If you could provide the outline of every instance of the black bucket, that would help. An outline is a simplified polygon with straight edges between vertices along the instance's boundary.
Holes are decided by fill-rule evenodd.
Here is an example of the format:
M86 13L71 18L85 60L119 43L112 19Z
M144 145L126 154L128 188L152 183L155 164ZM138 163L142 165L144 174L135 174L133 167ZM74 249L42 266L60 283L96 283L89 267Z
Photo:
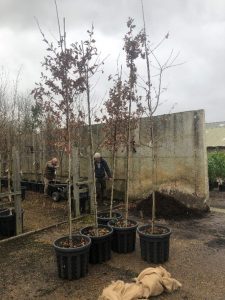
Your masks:
M10 209L8 208L0 208L0 216L9 215L10 211Z
M100 225L99 224L98 228L107 228L110 232L103 236L90 236L92 242L90 250L89 261L90 263L95 264L102 263L111 259L111 242L113 231L113 230L110 226ZM88 235L88 231L93 228L93 226L89 226L84 228L79 232L84 235Z
M31 190L34 192L38 192L38 183L34 181L31 181Z
M15 236L16 234L16 215L14 210L12 210L8 209L7 213L3 214L0 214L0 235L2 235L8 237ZM23 216L24 212L22 210L22 229L23 227Z
M32 186L33 182L29 181L28 180L26 184L27 186L27 190L30 191L32 190Z
M37 182L37 192L42 193L44 193L44 183L42 182Z
M155 227L161 228L166 230L167 232L166 233L158 234L152 234L144 233L143 230L151 226L151 225L147 224L147 225L140 226L137 230L140 238L141 256L143 260L148 262L149 263L156 263L154 264L162 263L166 262L169 258L169 248L171 231L172 230L167 227L162 225L155 225Z
M136 230L138 225L136 221L131 220L127 220L133 225L129 227L117 227L115 221L116 220L112 220L108 222L108 225L112 227L113 229L112 245L112 249L114 252L121 253L129 253L134 251L135 250L136 240Z
M62 237L56 240L53 245L54 245L56 256L57 262L58 276L61 278L70 280L77 279L81 278L86 276L88 272L88 268L89 252L91 244L91 240L89 237L82 235L75 235L71 238L74 240L78 240L83 239L88 243L83 246L76 248L66 248L60 247L60 243L64 240L68 240L69 238L68 236Z
M22 186L21 187L21 196L22 200L25 200L26 192L26 187Z
M122 218L122 214L117 212L113 212L112 215L112 216L110 219L109 212L104 212L102 213L98 213L98 218L97 216L98 224L105 225L107 225L109 221L113 220L114 219L120 219Z

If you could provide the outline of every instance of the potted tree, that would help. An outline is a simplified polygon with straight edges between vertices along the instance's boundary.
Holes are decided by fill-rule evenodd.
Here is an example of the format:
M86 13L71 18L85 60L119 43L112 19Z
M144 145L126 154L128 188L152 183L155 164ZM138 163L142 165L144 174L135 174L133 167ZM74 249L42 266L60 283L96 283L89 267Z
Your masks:
M82 59L75 50L73 46L68 47L66 43L65 18L64 20L63 33L61 31L60 23L58 19L59 29L59 40L56 46L48 41L44 34L39 26L43 39L47 46L48 55L44 59L42 65L46 72L41 74L41 81L32 92L36 101L44 110L47 114L49 119L51 119L61 127L61 133L64 138L64 146L68 155L68 212L69 234L56 240L53 244L56 252L58 272L59 277L69 279L77 279L86 275L88 268L88 259L91 242L90 238L86 236L72 234L71 190L71 139L72 135L71 128L71 123L76 121L76 111L74 111L74 99L85 90L84 79L79 71L79 65L82 64Z
M94 148L92 126L92 109L91 84L91 79L100 68L103 63L98 61L98 53L94 36L94 27L92 26L91 30L88 30L88 38L86 41L82 42L80 46L74 45L74 52L78 53L81 58L81 64L79 64L79 72L80 76L84 79L84 83L86 95L87 102L88 128L88 142L89 146L90 174L92 184L91 193L91 205L94 212L94 220L95 222L93 226L89 226L81 229L81 234L84 234L90 237L92 241L92 244L90 250L90 255L89 259L90 263L101 263L110 259L111 257L111 237L113 231L111 227L104 225L98 225L97 218L97 212L96 185L95 175L94 158Z
M127 253L131 252L135 250L137 222L129 219L128 217L129 201L130 170L131 150L131 142L132 144L131 132L137 125L137 119L139 118L142 111L142 108L140 104L140 98L136 95L137 75L137 69L135 64L135 60L142 55L143 37L143 31L140 31L138 34L134 35L134 31L135 27L133 18L132 20L130 17L127 23L128 31L124 38L124 48L126 55L126 64L129 71L129 76L128 80L124 83L123 88L123 97L126 102L127 106L127 110L125 110L124 118L126 122L126 165L125 176L126 180L125 199L125 218L117 220L111 220L108 224L113 227L114 231L113 236L112 246L112 250L118 253Z
M145 90L146 94L146 110L148 117L149 127L148 125L149 135L149 142L152 160L152 217L151 224L140 225L137 230L140 238L141 254L142 258L148 262L159 263L167 261L169 257L169 244L171 232L171 229L166 226L155 224L155 207L157 184L157 145L159 137L157 137L156 124L156 120L154 117L156 111L159 105L161 95L163 90L162 83L163 72L174 66L177 56L173 57L173 51L164 63L160 63L159 59L157 58L156 51L166 38L167 40L169 35L168 33L154 48L150 48L150 44L147 40L147 38L145 22L143 4L142 6L144 28L143 41L144 43L145 53L144 57L146 60L147 78ZM151 66L155 66L156 63L156 72L154 75Z

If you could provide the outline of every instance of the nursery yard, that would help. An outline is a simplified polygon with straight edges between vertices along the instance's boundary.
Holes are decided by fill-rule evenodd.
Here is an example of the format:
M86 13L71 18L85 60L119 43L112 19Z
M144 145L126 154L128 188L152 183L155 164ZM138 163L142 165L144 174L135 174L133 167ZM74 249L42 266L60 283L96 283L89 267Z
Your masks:
M164 290L177 290L173 293L164 293L150 299L191 300L225 300L225 194L223 182L225 178L224 130L225 122L218 122L218 116L223 114L211 110L211 102L216 100L221 113L223 105L224 85L217 79L216 97L210 92L212 74L220 79L223 69L215 62L224 60L216 54L221 53L219 18L222 6L197 3L182 7L175 3L162 6L145 1L112 1L107 5L88 0L86 5L81 1L57 1L47 4L42 1L24 1L11 9L11 1L2 0L0 35L3 39L0 56L3 63L0 73L0 286L0 300L48 299L103 300L132 300L158 294ZM99 298L105 288L118 279L134 285L122 285ZM180 27L185 34L177 35L178 43L170 35L170 25L176 32ZM160 266L151 262L163 262L157 271L147 270L141 279L137 276L146 268ZM208 182L210 189L219 185L220 191L215 189L210 193L210 202L205 201L208 196ZM185 62L189 56L196 58L188 68ZM216 66L207 70L199 67L198 60L205 66ZM169 98L179 99L179 103L168 104ZM186 34L192 42L192 47L187 47ZM162 37L157 36L162 28L166 29ZM92 25L84 30L84 25L90 23L91 17ZM178 68L173 77L169 72ZM191 19L197 19L197 23L190 24ZM170 84L171 78L175 78L175 84ZM199 18L193 17L200 11ZM175 280L169 278L168 271Z
M36 234L0 244L0 283L1 299L56 299L97 300L103 288L114 280L121 279L128 282L149 265L140 259L139 241L137 237L137 247L134 253L124 255L113 253L111 261L100 265L90 265L88 276L77 281L68 281L59 279L57 275L54 250L51 243L57 238L67 233L66 224ZM160 219L160 223L167 223L172 229L173 233L171 237L170 258L168 262L162 265L183 285L180 290L172 294L163 294L156 299L171 299L175 300L188 299L199 300L224 299L225 291L224 281L225 265L225 213L210 212L202 218L190 218L177 221ZM73 232L77 232L82 227L92 221L88 216L73 223ZM221 201L225 201L224 193L213 192L212 204ZM55 222L61 221L56 209L51 220ZM59 211L64 215L62 206L65 202L53 204L60 207ZM47 211L46 204L42 211ZM142 223L146 220L138 220Z

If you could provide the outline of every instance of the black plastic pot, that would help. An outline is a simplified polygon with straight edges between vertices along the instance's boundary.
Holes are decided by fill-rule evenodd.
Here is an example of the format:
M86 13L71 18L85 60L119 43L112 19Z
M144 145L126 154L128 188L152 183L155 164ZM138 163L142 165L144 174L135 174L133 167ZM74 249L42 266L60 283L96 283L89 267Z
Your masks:
M99 225L98 228L105 228L109 229L109 233L103 236L90 236L92 242L90 250L89 258L89 262L93 264L95 264L102 263L111 259L111 242L113 231L111 227L103 225ZM82 229L81 229L80 233L86 235L87 235L89 230L93 228L93 226L89 226Z
M16 215L14 210L11 211L9 208L8 211L6 213L2 214L0 214L0 235L7 236L5 237L10 237L16 235ZM24 212L22 210L22 229L23 227L23 214Z
M1 183L2 187L6 188L8 183L8 180L5 178L1 178Z
M26 192L26 188L27 187L21 186L21 197L23 201L25 198Z
M109 221L113 220L114 219L120 219L122 218L122 214L121 214L117 212L113 212L112 214L112 218L109 217L109 212L105 212L101 213L98 213L98 218L97 216L98 224L107 225Z
M89 237L82 235L74 235L73 240L84 238L87 242L87 244L81 247L75 248L66 248L60 247L60 243L65 240L68 239L68 236L62 237L56 240L53 245L55 250L57 262L58 276L61 278L70 280L77 279L78 279L85 276L88 272L88 268L89 252L91 244L91 240Z
M8 178L4 177L5 178L1 178L1 183L2 187L7 188L8 186ZM12 180L10 183L12 184Z
M166 231L168 232L161 234L148 234L143 232L145 229L150 227L151 225L147 224L147 225L140 226L137 230L140 238L141 256L143 260L147 261L149 263L161 263L166 262L169 258L169 245L170 241L171 229L163 225L155 225L156 228L160 228L168 230Z
M44 183L42 182L37 182L37 192L42 193L44 193Z
M9 215L10 211L9 208L0 208L0 216Z
M26 184L27 190L31 191L32 190L32 186L33 182L29 181L28 180Z
M129 227L120 227L116 226L116 220L112 220L108 222L108 225L112 227L113 229L112 245L112 249L114 252L121 253L129 253L134 251L135 250L136 238L136 230L138 225L136 221L131 220L127 220L133 225Z
M31 181L31 190L34 192L38 192L38 183L34 181Z
M21 185L22 187L26 187L27 189L28 185L28 180L24 179L25 180L21 180Z

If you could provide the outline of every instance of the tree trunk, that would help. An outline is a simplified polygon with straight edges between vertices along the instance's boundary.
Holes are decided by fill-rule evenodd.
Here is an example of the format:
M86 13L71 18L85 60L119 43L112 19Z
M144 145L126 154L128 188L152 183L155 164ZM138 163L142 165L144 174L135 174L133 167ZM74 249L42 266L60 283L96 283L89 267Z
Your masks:
M1 182L2 172L2 156L0 152L0 194L2 191L2 186L1 184L2 180Z
M128 119L127 135L127 139L126 156L126 172L125 176L126 180L126 184L125 207L125 221L127 227L128 214L129 206L129 190L130 172L130 135L131 127L130 129L131 117L131 98L129 98L129 102Z
M36 154L35 139L34 133L32 130L32 154L33 168L33 172L35 180L36 182L37 180L37 176L38 178L37 173L36 158Z
M92 123L91 122L91 114L90 95L90 91L89 82L88 73L86 73L86 88L87 96L88 116L88 126L89 134L90 158L90 163L91 171L92 179L91 177L92 183L91 201L94 205L94 220L96 229L98 228L97 215L97 206L96 187L95 168L94 162L93 143ZM98 235L98 230L96 230L96 235Z
M9 135L7 141L7 153L8 169L7 177L8 183L8 191L9 195L8 198L10 202L12 201L11 192L11 158L12 160L11 153L11 144L10 140L11 134L11 130L9 130Z
M151 130L152 148L152 233L154 233L155 220L156 208L156 200L155 196L156 184L156 154L155 143L154 134L153 119L149 122L151 122Z
M13 147L12 154L13 165L12 166L13 172L12 176L13 180L13 187L14 193L19 192L21 192L21 189L20 182L21 184L20 168L19 154L18 151L16 151L15 147ZM22 210L21 199L21 195L14 195L14 203L16 218L16 233L17 235L21 234L23 229L22 222Z
M112 181L111 192L110 207L110 218L112 218L113 201L114 195L114 186L115 178L116 162L116 158L115 145L113 148L113 154L112 152L113 158L112 156L113 161L112 176Z
M72 152L72 162L73 164L72 168L73 186L73 216L76 217L80 215L80 205L79 192L79 188L78 184L77 184L80 178L79 168L80 164L79 157L79 148L75 147L73 147Z
M69 136L68 149L69 153L68 154L68 209L69 225L69 238L71 242L72 240L72 218L71 201L71 145L70 138Z

